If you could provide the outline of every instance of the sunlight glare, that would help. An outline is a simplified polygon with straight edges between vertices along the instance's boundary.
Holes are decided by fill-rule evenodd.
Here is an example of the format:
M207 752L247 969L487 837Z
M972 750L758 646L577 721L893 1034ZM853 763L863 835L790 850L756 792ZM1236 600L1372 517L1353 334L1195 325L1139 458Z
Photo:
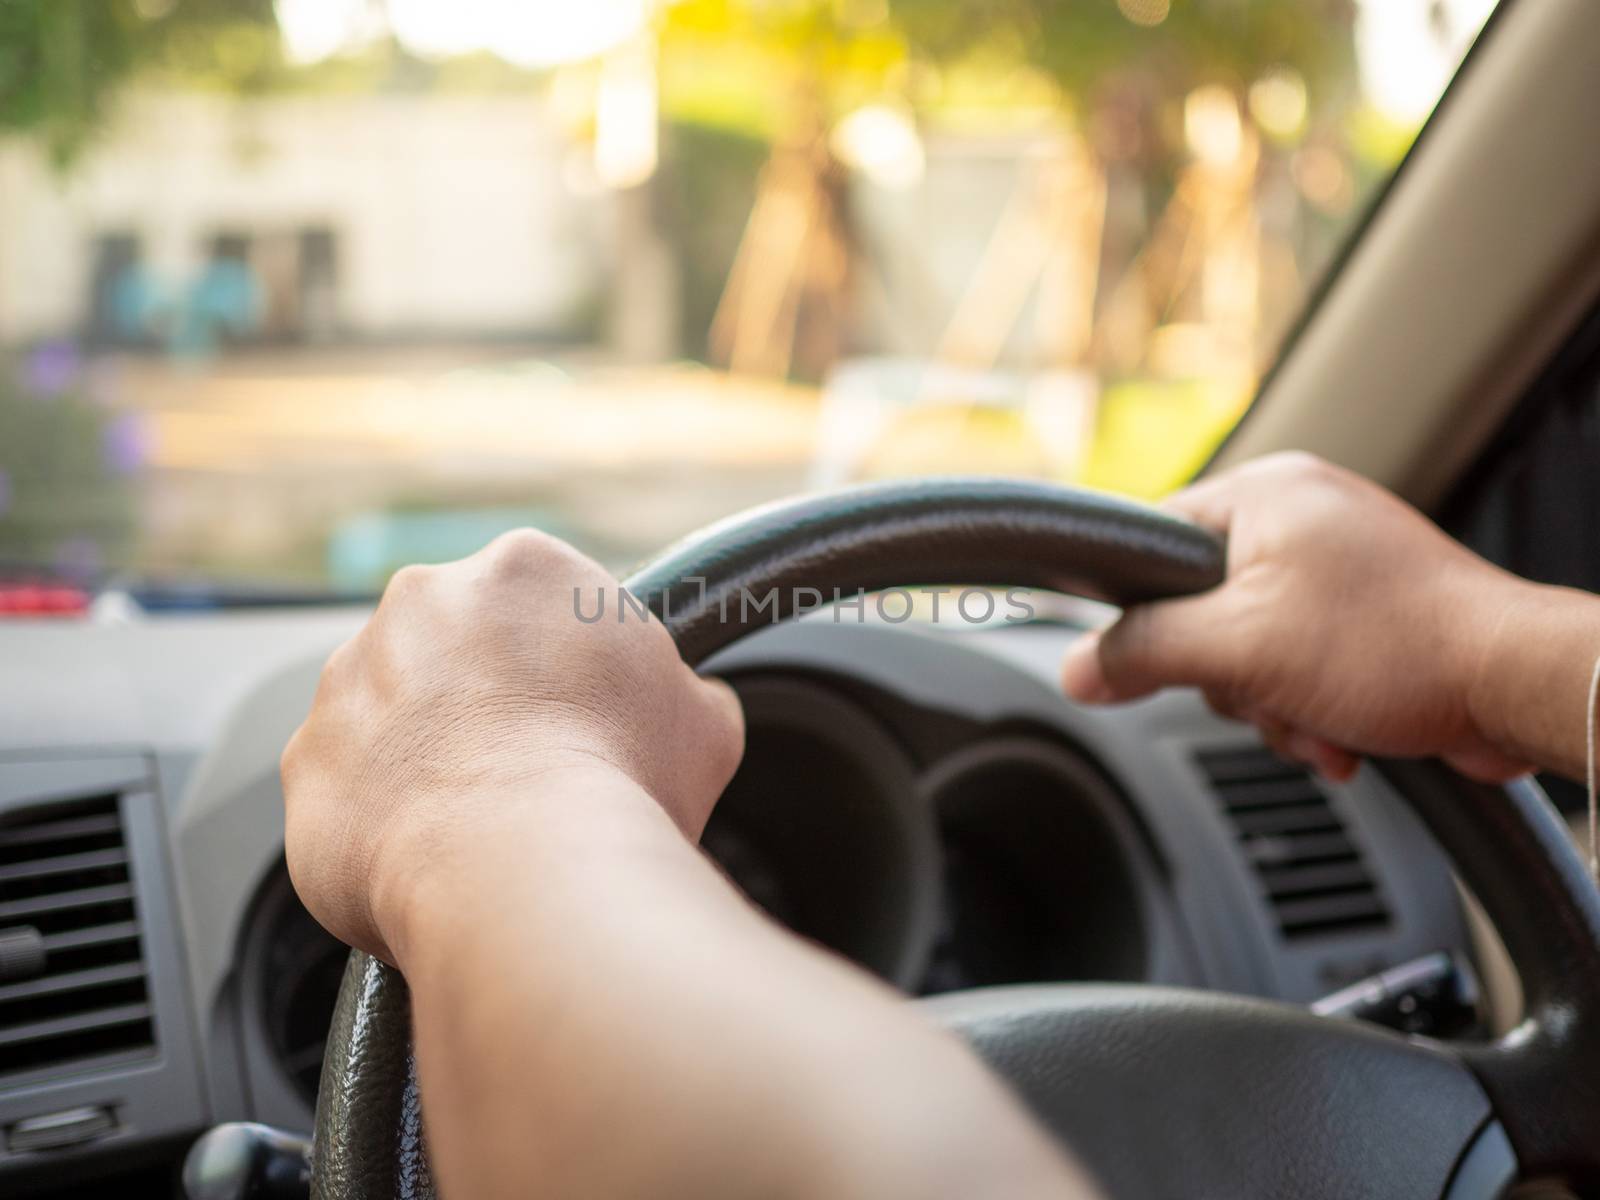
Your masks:
M1372 104L1390 119L1417 125L1429 115L1465 52L1493 9L1495 0L1359 0L1356 39L1364 89Z
M293 63L310 64L369 42L390 32L404 48L420 57L436 59L487 51L514 65L532 69L595 58L637 35L647 24L650 0L589 0L577 5L555 0L387 0L380 6L365 0L276 0L276 13L287 56Z
M601 186L619 190L638 186L650 178L658 165L658 128L657 88L653 47L649 38L641 37L628 46L607 56L600 78L596 106L594 160L594 173Z
M1191 151L1198 160L1212 166L1226 166L1239 158L1243 144L1243 133L1238 106L1233 93L1221 85L1207 85L1194 89L1186 98L1184 108L1184 126L1186 141Z
M306 64L320 61L348 47L358 34L370 8L365 0L276 0L275 10L286 54L291 62Z
M645 0L586 0L578 5L557 0L389 0L389 19L395 35L404 46L423 57L439 58L486 50L520 67L539 68L595 57L637 34L646 22Z
M922 180L925 168L925 156L921 138L911 118L899 109L881 103L858 108L839 122L832 134L832 146L839 159L879 185L892 190L902 190L913 187Z

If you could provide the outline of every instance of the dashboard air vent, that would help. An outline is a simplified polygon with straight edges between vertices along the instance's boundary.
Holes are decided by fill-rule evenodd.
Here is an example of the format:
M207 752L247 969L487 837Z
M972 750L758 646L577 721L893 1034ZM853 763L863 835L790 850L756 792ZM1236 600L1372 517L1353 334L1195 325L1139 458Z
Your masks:
M1284 937L1290 939L1385 926L1391 916L1358 845L1319 785L1305 769L1284 762L1262 747L1201 752L1196 757L1234 831Z
M149 1050L155 1041L127 849L117 796L106 795L35 809L19 820L0 820L0 1074L41 1069L81 1059Z

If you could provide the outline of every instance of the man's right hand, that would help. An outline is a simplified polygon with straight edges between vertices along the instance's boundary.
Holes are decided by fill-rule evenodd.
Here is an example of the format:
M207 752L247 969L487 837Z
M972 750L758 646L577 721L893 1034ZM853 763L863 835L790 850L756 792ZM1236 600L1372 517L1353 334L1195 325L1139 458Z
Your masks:
M608 774L630 780L690 839L697 839L741 757L744 730L738 701L726 684L700 678L686 665L659 619L621 609L621 587L601 566L548 535L524 529L502 535L476 554L453 564L408 567L395 575L368 625L329 659L310 714L283 754L287 859L295 887L312 914L337 937L403 967L399 946L427 875L472 867L484 843L499 839L533 807L581 805ZM583 621L577 609L596 613L605 601L604 619ZM604 819L592 811L577 819L598 824Z
M1195 685L1218 713L1252 722L1278 752L1340 779L1354 772L1360 754L1442 757L1465 775L1496 782L1529 770L1490 727L1482 701L1496 687L1494 646L1522 610L1539 605L1538 589L1488 563L1453 541L1412 507L1357 475L1302 454L1267 457L1192 487L1169 500L1168 510L1227 535L1227 580L1211 593L1132 608L1110 627L1075 644L1062 666L1067 694L1084 703L1126 702L1170 685Z

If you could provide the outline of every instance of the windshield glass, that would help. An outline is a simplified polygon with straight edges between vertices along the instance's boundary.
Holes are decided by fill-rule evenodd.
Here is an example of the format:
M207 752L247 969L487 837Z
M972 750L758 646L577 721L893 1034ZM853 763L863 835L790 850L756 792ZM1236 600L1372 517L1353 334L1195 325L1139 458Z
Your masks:
M1493 5L1485 0L583 0L5 0L0 28L0 575L95 586L119 578L356 594L374 592L401 563L457 558L506 528L529 524L567 538L619 571L689 529L761 500L862 479L963 471L1043 477L1155 498L1187 479L1241 415L1306 294L1409 146Z

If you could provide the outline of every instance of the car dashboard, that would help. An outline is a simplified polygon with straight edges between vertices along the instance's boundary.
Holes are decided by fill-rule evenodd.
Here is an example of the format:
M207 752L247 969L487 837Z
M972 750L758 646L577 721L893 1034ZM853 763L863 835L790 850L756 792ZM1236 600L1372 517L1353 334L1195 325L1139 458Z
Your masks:
M1096 981L1175 984L1303 1002L1436 950L1471 953L1467 921L1447 864L1424 830L1373 771L1332 786L1272 757L1247 728L1217 718L1189 691L1096 711L1069 704L1055 686L1056 663L1081 628L1068 621L977 627L856 622L826 611L754 634L707 664L738 689L747 711L748 752L703 838L704 849L752 902L801 935L848 957L914 996L1006 983ZM364 609L332 608L8 623L0 628L0 1192L24 1195L141 1163L170 1164L201 1128L241 1118L309 1130L326 1027L346 953L307 916L287 882L278 755L308 707L326 653L361 625Z

